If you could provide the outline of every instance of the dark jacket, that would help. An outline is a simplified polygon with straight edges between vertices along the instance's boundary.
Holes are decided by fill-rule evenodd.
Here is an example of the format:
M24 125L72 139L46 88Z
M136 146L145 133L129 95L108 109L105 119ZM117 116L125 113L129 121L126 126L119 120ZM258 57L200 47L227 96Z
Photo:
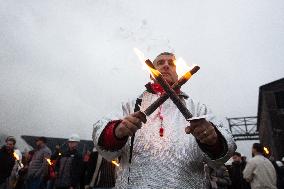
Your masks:
M79 151L75 150L69 151L68 149L68 151L62 154L58 159L55 166L55 169L57 173L57 177L55 182L55 186L58 187L71 187L71 186L75 188L80 184L80 180L82 173L83 166L83 162L82 155L77 152Z
M229 172L232 183L231 189L250 189L250 185L243 177L243 170L245 169L246 163L244 162L232 162L232 166L229 168Z
M43 179L44 178L48 175L48 163L46 159L50 158L51 154L51 150L45 145L44 146L40 148L35 151L31 161L30 162L28 169L27 177L30 179L39 178Z
M115 185L115 165L114 165L110 162L104 159L103 158L99 169L98 177L96 178L94 187L106 187L104 188L110 187L114 187ZM91 182L96 168L98 156L98 152L92 152L90 155L89 162L88 160L87 168L85 174L85 185L89 185Z
M3 146L0 150L0 184L4 183L6 180L10 175L15 163L15 159L13 155L14 150L12 150L8 151L6 147L7 146Z
M218 187L218 189L228 189L231 184L231 182L230 178L229 173L226 167L224 165L222 166L217 169L211 170L211 175L210 173L211 178L214 177L218 178L217 179L216 183Z

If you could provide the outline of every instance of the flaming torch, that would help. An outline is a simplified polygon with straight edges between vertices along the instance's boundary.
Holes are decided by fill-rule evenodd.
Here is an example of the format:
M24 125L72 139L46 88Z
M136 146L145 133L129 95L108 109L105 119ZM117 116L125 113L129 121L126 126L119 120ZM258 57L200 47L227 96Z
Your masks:
M112 164L113 164L118 167L120 166L118 162L116 160L112 160Z
M182 107L182 114L188 119L192 117L191 113L190 113L184 105L181 105L182 103L179 98L175 93L176 92L173 91L178 89L188 81L191 77L193 75L201 68L199 66L195 66L189 71L188 71L182 75L178 81L172 85L172 89L162 77L162 74L157 70L155 68L153 64L149 59L145 60L144 54L136 48L134 48L134 51L138 57L141 62L145 62L148 66L149 67L152 74L155 79L159 78L160 82L158 81L162 87L163 87L166 92L166 93L161 96L145 110L142 113L147 116L151 115L156 109L166 101L169 97L168 92L172 95L171 99L174 98L175 100L174 102L180 104L176 106L181 107ZM187 64L181 59L177 60L183 64L183 66ZM180 67L179 68L177 64L177 71L181 72L182 71ZM161 81L163 84L160 83ZM166 87L167 91L165 89Z
M20 169L24 167L20 160L19 156L14 150L13 155Z
M53 163L52 163L51 159L47 158L45 158L47 162L51 167Z
M149 67L153 77L154 77L157 82L158 82L168 95L169 97L177 107L183 115L185 118L187 120L193 117L192 115L175 92L169 85L165 80L162 75L158 70L156 70L152 62L148 59L145 62L148 66Z

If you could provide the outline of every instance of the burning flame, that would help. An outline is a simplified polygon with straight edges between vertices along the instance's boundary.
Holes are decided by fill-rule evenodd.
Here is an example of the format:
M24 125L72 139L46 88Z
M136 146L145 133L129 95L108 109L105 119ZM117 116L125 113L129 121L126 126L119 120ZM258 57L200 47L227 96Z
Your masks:
M119 163L115 160L112 160L112 164L113 164L118 167L119 167Z
M264 147L263 149L266 155L267 154L268 156L269 152L269 151L267 147Z
M140 62L142 66L142 70L144 70L151 74L152 74L150 70L149 71L149 67L145 64L146 59L145 56L142 51L141 51L137 48L133 48L134 52L137 56L140 61Z
M193 67L188 66L183 58L179 57L175 62L176 66L176 71L178 75L179 78L184 77L187 79L188 79L192 76L190 72L189 72ZM145 59L146 61L145 55L137 48L135 48L133 49L135 53L139 59L142 64L142 69L145 70L146 70L152 74L152 76L156 77L160 75L160 72L154 69L153 69L145 64Z
M187 65L184 59L180 57L180 58L177 59L175 63L176 63L176 71L178 75L179 79L180 78L183 76L187 79L189 79L191 77L191 73L190 75L189 70L191 70L191 67Z
M16 160L19 161L19 155L15 152L13 152L13 155Z
M46 162L47 161L49 165L52 165L52 163L50 159L48 158L46 158Z

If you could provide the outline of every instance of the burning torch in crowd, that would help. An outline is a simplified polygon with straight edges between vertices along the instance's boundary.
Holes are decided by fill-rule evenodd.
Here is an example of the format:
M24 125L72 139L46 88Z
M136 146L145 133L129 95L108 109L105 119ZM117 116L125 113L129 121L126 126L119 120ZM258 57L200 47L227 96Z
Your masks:
M13 155L20 169L24 167L24 166L21 162L18 154L17 154L14 150Z

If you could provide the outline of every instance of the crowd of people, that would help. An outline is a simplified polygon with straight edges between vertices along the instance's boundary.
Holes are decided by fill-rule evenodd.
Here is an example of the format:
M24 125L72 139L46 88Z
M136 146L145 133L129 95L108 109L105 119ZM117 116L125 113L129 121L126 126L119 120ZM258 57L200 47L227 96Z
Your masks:
M284 189L284 156L281 161L275 161L265 153L264 148L260 143L254 143L252 147L252 158L248 161L246 161L246 157L241 155L239 152L234 152L232 159L232 163L228 165L224 165L219 168L215 170L205 169L208 173L208 177L210 181L211 188L214 189L266 189Z
M68 138L68 146L66 150L61 150L58 144L54 152L51 152L50 148L49 148L45 137L38 137L35 142L36 144L36 149L27 152L22 154L20 151L15 148L16 142L15 137L7 137L5 145L0 148L0 189L73 189L110 188L114 187L115 181L115 165L112 163L107 161L100 156L96 150L88 151L84 154L81 154L78 149L78 145L80 141L80 137L75 133Z
M95 150L91 152L87 152L82 156L77 149L80 139L78 135L74 134L68 138L68 150L62 151L58 145L53 153L47 146L45 137L39 137L36 141L37 148L22 155L15 147L16 141L14 137L7 137L5 145L0 148L0 189L73 189L112 188L115 186L115 164L109 162L105 159ZM252 148L253 158L247 162L245 157L238 152L234 152L232 158L232 163L228 165L223 165L216 169L211 168L205 164L204 171L209 184L208 188L215 189L248 189L263 188L280 189L284 188L284 158L276 163L266 158L261 144L255 143Z

